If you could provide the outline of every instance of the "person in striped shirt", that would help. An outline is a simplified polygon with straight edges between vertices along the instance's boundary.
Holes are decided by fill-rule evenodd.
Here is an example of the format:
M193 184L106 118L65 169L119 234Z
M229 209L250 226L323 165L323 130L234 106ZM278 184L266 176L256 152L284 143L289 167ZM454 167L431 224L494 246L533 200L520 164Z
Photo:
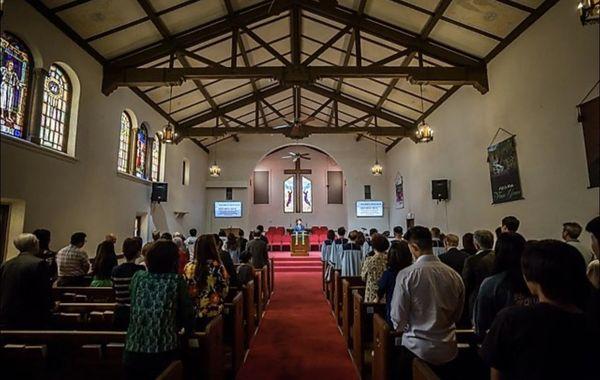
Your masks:
M90 281L85 276L87 275L90 268L90 263L87 253L82 249L86 242L86 234L82 232L76 232L71 236L70 245L63 248L58 252L56 257L58 270L58 286L88 286Z
M126 330L129 324L130 304L130 283L133 276L138 270L145 270L145 266L134 263L140 254L142 248L138 239L132 238L126 238L123 243L122 249L126 262L117 266L113 269L111 277L115 296L116 306L114 316L114 327L119 330Z

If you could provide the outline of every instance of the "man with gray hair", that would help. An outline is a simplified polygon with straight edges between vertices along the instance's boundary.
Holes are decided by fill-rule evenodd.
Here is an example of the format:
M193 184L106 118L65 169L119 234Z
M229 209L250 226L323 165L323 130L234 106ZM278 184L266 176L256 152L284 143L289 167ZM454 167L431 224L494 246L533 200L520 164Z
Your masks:
M594 261L594 254L588 245L582 243L578 239L583 229L582 229L581 225L575 222L568 222L563 224L562 238L566 243L575 247L581 254L585 261L586 265L590 264L593 259Z
M39 249L39 242L35 235L28 233L19 235L14 241L14 245L20 253L0 266L0 329L38 329L44 327L49 322L52 303L50 273L50 269L46 261L36 256Z
M477 250L476 254L467 258L465 261L462 273L462 276L465 287L465 292L468 308L468 313L469 321L472 320L472 314L475 301L481 284L485 278L492 275L495 261L495 255L492 249L494 242L494 236L492 232L487 230L478 230L474 232L474 243Z
M439 258L443 263L449 266L453 269L461 276L463 270L465 261L469 255L466 253L458 249L459 241L459 237L454 234L449 234L445 236L444 243L445 248L446 252L440 255Z

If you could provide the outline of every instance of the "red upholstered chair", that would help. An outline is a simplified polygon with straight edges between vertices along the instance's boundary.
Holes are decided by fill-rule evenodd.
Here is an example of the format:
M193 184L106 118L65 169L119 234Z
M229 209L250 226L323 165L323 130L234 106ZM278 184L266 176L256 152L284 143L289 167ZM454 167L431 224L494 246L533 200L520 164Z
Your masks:
M324 232L327 233L328 229L328 227L326 226L321 226L320 225L319 230Z
M309 237L309 241L311 249L312 251L312 247L315 246L317 247L317 250L320 250L320 241L318 233L311 233L311 235Z
M276 228L276 230L277 234L281 235L285 235L286 232L284 227L279 226L279 227Z
M277 229L277 228L273 226L269 226L267 230L267 233L275 233Z
M281 236L281 248L282 252L287 246L287 250L291 250L291 236L288 234L286 234Z
M319 243L322 244L327 240L327 231L323 232L321 229L318 234L319 238Z
M317 226L313 226L310 231L313 235L318 233L319 229L319 227Z
M266 237L269 243L268 244L268 248L271 249L272 249L273 245L273 238L276 233L273 231L267 231L265 234Z
M271 238L273 240L269 240L270 242L271 247L273 247L277 246L281 251L282 239L282 235L278 233L274 233Z

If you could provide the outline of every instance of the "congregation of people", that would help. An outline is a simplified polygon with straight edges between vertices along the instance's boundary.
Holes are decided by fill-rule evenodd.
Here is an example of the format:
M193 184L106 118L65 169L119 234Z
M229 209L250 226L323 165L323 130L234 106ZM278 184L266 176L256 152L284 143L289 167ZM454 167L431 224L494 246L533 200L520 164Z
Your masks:
M367 239L361 231L351 231L346 238L346 229L330 230L321 250L321 260L326 263L325 282L331 282L333 270L339 270L342 276L360 276L365 283L364 303L386 303L386 319L391 328L402 333L400 353L398 357L398 378L411 379L413 359L418 358L428 364L441 379L461 379L457 364L458 348L456 331L460 329L473 330L481 362L490 369L490 379L595 379L598 373L594 366L600 334L600 217L593 218L584 228L591 237L591 245L580 240L584 229L576 222L563 223L561 240L528 240L519 233L520 221L514 215L503 218L497 231L479 230L464 234L461 239L455 234L443 234L439 228L412 227L405 234L401 226L395 227L393 237L370 230Z
M179 354L179 335L203 330L212 319L222 314L224 301L230 287L241 287L254 279L254 270L269 265L268 249L263 227L259 225L247 240L241 230L238 236L223 233L198 235L197 230L191 229L187 238L180 233L152 232L152 240L144 245L140 237L126 237L121 244L121 254L117 255L117 237L110 233L97 247L95 255L91 260L86 250L87 236L82 231L72 234L69 245L55 252L50 249L51 237L50 231L41 229L19 235L13 242L20 254L0 266L0 330L21 329L40 330L53 327L52 313L56 306L52 294L52 287L113 287L115 303L113 326L115 330L127 331L123 362L128 379L155 379Z

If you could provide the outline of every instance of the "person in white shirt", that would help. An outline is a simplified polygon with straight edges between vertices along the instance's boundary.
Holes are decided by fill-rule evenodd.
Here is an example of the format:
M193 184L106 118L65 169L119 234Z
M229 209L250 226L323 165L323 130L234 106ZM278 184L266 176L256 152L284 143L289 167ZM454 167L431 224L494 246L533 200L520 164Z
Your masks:
M440 229L436 227L432 227L430 231L431 231L432 237L432 249L434 256L438 256L446 252L444 245L443 239L441 237L441 233Z
M590 264L594 259L594 255L593 251L589 247L589 246L579 241L578 239L582 231L581 225L575 222L568 222L563 224L562 238L567 244L571 245L577 249L580 253L584 259L586 266Z
M197 238L197 230L193 228L189 230L189 236L184 242L189 254L190 262L194 262L195 254L194 255L195 251L194 252L195 245Z
M401 378L412 379L412 362L415 356L428 363L439 376L446 378L453 371L451 363L458 353L455 329L463 310L465 290L461 277L451 268L441 262L433 253L431 232L425 227L418 226L410 229L407 234L407 241L415 262L398 273L391 303L391 317L395 330L403 331L400 364Z

